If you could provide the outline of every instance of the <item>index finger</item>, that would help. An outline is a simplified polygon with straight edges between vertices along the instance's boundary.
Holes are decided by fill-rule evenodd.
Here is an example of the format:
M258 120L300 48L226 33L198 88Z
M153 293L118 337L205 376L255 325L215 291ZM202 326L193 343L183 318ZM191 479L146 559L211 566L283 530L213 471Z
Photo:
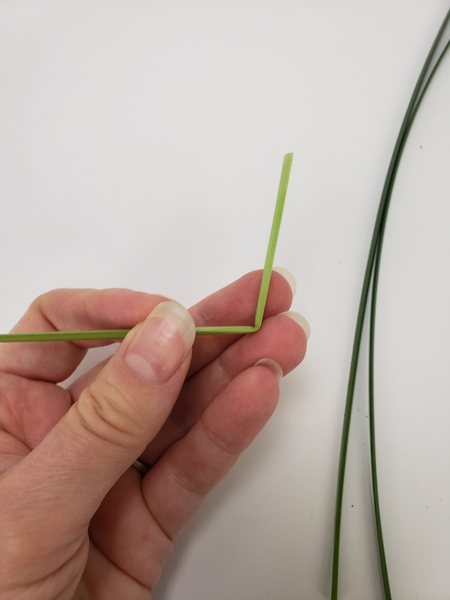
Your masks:
M197 326L248 324L254 323L256 302L258 297L262 273L261 271L255 271L245 275L236 281L209 296L198 303L189 310ZM238 339L240 335L219 334L196 337L195 345L188 376L189 377L211 362ZM271 278L264 319L288 310L291 304L295 284L291 275L281 268L280 272L274 271ZM83 389L93 381L101 369L101 365L97 365L70 386L72 397L76 401Z
M155 306L167 298L123 289L96 290L92 289L61 289L51 291L37 298L13 330L15 332L86 330L93 329L130 329L145 319ZM83 359L88 348L104 346L112 341L91 341L61 342L26 342L15 344L0 344L0 370L24 377L54 382L60 382L70 376ZM197 326L247 324L253 323L262 272L255 271L244 276L198 303L190 311ZM216 335L197 338L194 347L194 356L189 373L195 372L214 359L240 336L230 335ZM292 299L292 289L285 277L273 271L264 318L274 315L289 309Z
M167 298L124 289L107 289L103 290L85 289L58 289L44 294L33 301L28 310L12 331L16 332L88 330L93 329L129 329L145 319L155 306ZM69 377L80 363L89 348L102 346L113 343L113 341L78 341L76 342L28 342L9 344L0 344L0 370L28 378L39 379L58 383Z

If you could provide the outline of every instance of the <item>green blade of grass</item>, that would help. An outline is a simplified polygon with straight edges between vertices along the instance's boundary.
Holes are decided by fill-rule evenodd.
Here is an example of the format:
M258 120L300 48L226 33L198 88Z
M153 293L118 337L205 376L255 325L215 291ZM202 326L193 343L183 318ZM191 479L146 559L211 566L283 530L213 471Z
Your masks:
M288 153L284 157L274 214L269 239L255 314L254 326L242 325L196 327L196 335L237 334L241 335L257 331L261 326L269 288L274 259L287 191L293 157L293 153ZM87 331L18 333L0 334L0 343L13 342L74 341L105 340L120 340L124 338L130 329L119 329L117 330L91 330Z
M130 330L128 329L119 329L115 330L95 330L73 331L32 332L28 333L18 333L0 334L0 342L44 342L67 341L111 340L122 340Z
M66 331L19 333L0 334L0 342L35 342L76 341L103 340L113 340L120 341L129 333L130 329L119 329L115 330L95 330L73 331ZM233 334L242 334L253 333L259 329L254 326L213 326L209 327L196 327L196 335Z
M352 409L358 362L360 352L362 332L371 284L374 284L371 309L369 390L369 410L371 418L370 433L371 445L372 489L373 493L377 539L383 587L386 600L392 599L383 538L379 501L375 446L373 363L374 334L379 263L384 230L391 196L402 153L415 116L431 80L448 48L448 43L427 80L427 74L450 17L449 10L436 37L425 62L415 87L402 124L392 156L382 193L366 266L358 312L352 352L342 432L336 496L332 570L331 600L338 600L339 560L343 497L345 474Z
M268 292L273 265L280 227L287 191L290 175L293 158L293 154L288 152L284 157L275 208L263 272L262 277L259 295L256 308L254 326L259 329L262 323Z
M417 113L426 92L442 60L450 47L450 42L448 42L429 76L410 117L397 163L397 168L393 176L392 184L380 228L373 272L370 306L369 347L369 430L372 490L374 506L375 525L376 529L382 578L386 599L390 600L391 596L386 557L382 532L381 513L378 486L376 451L375 420L375 370L374 366L375 346L375 331L378 288L383 243L388 211L396 175L407 139Z

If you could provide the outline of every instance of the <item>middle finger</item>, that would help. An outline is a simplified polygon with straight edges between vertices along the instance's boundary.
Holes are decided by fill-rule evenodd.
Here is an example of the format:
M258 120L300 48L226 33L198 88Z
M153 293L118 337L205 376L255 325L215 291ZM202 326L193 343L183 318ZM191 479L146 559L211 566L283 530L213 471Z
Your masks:
M142 460L149 465L153 465L167 449L189 431L204 411L237 375L254 365L263 358L269 358L277 362L281 367L285 376L302 361L306 350L307 335L300 325L302 318L294 313L285 313L267 319L259 331L253 334L242 337L211 362L186 381L175 406L166 422L142 455Z

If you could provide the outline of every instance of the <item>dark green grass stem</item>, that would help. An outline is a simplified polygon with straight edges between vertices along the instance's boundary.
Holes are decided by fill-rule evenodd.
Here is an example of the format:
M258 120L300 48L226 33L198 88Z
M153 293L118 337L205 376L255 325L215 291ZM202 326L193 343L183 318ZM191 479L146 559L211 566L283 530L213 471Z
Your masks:
M377 256L380 232L384 229L395 177L408 133L412 123L411 119L418 103L428 87L426 83L421 96L421 91L437 47L442 38L446 26L450 18L450 11L448 11L429 53L416 84L403 121L390 162L381 197L367 260L360 300L354 337L342 431L336 495L331 590L331 600L338 600L339 559L343 496L346 464L353 400L363 327L375 260ZM376 464L375 460L375 487L377 503L376 515L377 525L377 535L384 592L386 600L391 600L391 594L384 547L379 509ZM374 442L375 438L374 431L372 437ZM375 448L373 444L373 457Z
M384 237L389 206L395 180L403 151L416 115L428 88L442 60L450 47L450 42L448 42L430 74L411 115L405 134L394 173L392 184L381 223L373 272L370 307L369 350L369 425L370 447L371 473L375 521L383 585L386 598L391 597L387 565L382 530L380 505L378 487L376 452L375 419L375 370L374 366L376 313L379 277Z

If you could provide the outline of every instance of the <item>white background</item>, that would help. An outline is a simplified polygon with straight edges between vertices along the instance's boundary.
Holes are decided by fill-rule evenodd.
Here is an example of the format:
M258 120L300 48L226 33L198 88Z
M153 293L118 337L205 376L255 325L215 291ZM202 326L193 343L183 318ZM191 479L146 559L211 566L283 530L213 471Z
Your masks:
M445 0L151 1L0 1L0 271L1 275L0 330L8 331L36 295L55 287L126 287L165 294L188 306L249 270L262 267L283 154L294 151L294 161L276 263L290 269L300 285L293 306L310 321L312 333L305 362L283 382L281 405L267 428L205 504L181 537L154 595L155 600L200 600L321 599L329 596L334 502L340 435L354 325L367 250L387 166L409 98L429 48L449 6ZM429 92L409 139L393 199L381 276L377 355L377 417L381 503L394 598L441 600L450 595L450 405L449 400L450 304L450 56ZM372 600L381 597L369 485L365 352L355 402L344 510L340 598Z

